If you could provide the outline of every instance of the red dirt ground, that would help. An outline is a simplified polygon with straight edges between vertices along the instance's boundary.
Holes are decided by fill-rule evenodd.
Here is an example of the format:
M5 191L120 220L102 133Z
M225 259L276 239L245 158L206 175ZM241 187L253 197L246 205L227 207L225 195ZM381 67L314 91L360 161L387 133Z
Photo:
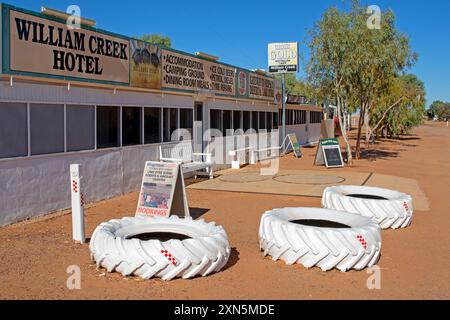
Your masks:
M309 198L301 197L188 190L188 198L194 214L204 213L202 217L209 221L213 220L225 227L233 249L230 260L225 270L207 277L188 280L179 279L167 282L157 279L145 281L135 278L124 278L116 273L104 275L103 270L97 270L89 258L88 245L73 244L71 240L71 215L53 215L48 218L29 221L0 229L0 299L420 299L450 299L450 222L448 206L450 193L450 129L439 123L428 123L399 140L385 140L379 143L367 154L368 158L356 162L355 167L335 170L381 173L416 179L429 199L431 210L427 212L415 211L412 226L402 230L382 231L383 241L382 255L379 265L382 269L381 290L370 290L365 286L369 275L366 271L342 273L338 271L323 272L318 269L307 270L300 265L290 266L263 257L259 251L257 232L261 213L274 207L297 206L320 206L320 198ZM90 236L96 226L103 221L133 214L138 196L136 192L95 204L86 210L87 235ZM292 156L282 157L281 166L287 169L314 169L322 172L327 169L312 166L315 148L304 148L304 159L296 159ZM81 269L81 290L69 290L66 286L67 275L66 270L69 265L78 265Z

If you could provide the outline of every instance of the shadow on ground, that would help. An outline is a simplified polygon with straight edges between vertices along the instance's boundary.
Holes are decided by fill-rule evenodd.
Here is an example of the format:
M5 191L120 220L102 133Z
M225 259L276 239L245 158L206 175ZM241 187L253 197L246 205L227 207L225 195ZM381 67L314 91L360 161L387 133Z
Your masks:
M395 158L398 157L399 152L397 151L387 151L375 149L365 149L361 151L361 159L366 159L369 161L375 161L381 159Z
M237 247L232 247L231 250L229 259L227 263L223 269L224 270L226 270L236 265L240 258L239 257L240 253L239 252L236 248Z
M204 208L190 207L189 209L190 215L194 220L199 218L205 214L209 211L211 210L209 209Z

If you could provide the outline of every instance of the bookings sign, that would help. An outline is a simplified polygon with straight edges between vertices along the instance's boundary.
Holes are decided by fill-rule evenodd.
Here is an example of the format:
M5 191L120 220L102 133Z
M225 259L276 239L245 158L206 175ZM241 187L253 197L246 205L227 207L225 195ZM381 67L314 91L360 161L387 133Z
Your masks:
M13 71L26 72L67 77L72 77L109 82L130 83L129 73L129 41L97 32L84 29L69 29L66 24L38 17L13 10L10 10L10 69Z
M218 94L235 96L235 68L216 63L182 54L167 50L162 50L162 88L187 90L194 91L205 91Z

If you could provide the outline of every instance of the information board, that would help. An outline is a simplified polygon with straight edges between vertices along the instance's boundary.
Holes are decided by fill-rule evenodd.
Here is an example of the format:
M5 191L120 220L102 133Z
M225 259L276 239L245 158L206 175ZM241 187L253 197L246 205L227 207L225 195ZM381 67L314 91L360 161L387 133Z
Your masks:
M216 94L231 96L235 96L235 68L230 66L225 65L191 56L170 50L162 49L162 88L181 90L187 90L208 92Z
M297 158L302 157L302 154L298 140L295 133L292 133L288 135L289 141L294 153L294 154Z
M333 138L329 138L325 139L320 139L318 147L316 153L314 165L326 165L327 168L343 167L344 164L339 144L337 139Z
M298 72L298 42L292 42L290 43L270 43L268 46L268 64L270 73L294 73Z
M168 163L147 161L145 165L139 198L136 212L136 216L162 216L167 217L171 215L177 215L181 217L189 216L189 212L183 176L180 164L176 163Z

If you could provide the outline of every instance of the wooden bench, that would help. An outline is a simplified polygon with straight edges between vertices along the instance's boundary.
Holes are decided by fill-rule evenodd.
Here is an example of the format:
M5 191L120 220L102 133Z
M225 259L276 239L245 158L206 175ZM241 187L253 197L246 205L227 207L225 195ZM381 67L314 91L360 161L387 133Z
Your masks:
M244 154L248 152L249 154L249 163L251 164L255 164L256 162L254 157L254 153L255 147L245 147L247 148L242 148L234 150L229 150L229 154L232 158L232 169L239 169L241 165L241 162L240 155Z
M195 172L195 178L197 177L197 173L202 170L206 170L206 172L211 180L213 177L212 157L211 153L194 153L193 148L191 142L179 142L174 144L162 145L159 146L160 156L160 161L167 162L174 162L181 163L182 167L183 173L188 173Z

